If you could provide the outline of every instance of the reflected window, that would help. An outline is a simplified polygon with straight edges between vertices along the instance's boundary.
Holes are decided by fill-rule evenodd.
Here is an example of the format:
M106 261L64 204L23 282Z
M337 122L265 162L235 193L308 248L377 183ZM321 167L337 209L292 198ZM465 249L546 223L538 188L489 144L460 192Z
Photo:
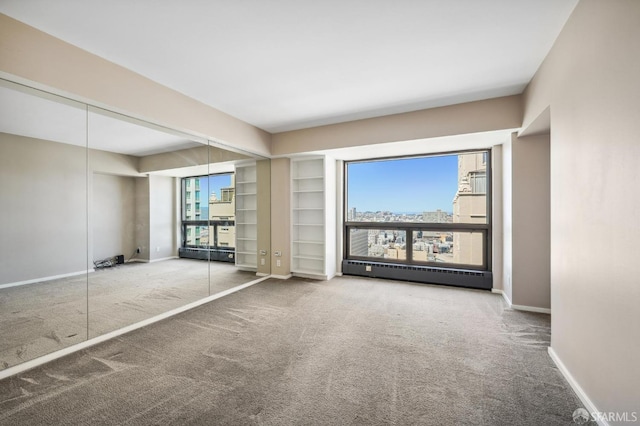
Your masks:
M235 178L233 173L227 173L204 176L182 178L182 248L204 250L208 252L206 256L201 253L194 255L192 251L180 250L181 257L188 257L192 256L202 259L233 261L234 257L229 255L233 250L235 246Z

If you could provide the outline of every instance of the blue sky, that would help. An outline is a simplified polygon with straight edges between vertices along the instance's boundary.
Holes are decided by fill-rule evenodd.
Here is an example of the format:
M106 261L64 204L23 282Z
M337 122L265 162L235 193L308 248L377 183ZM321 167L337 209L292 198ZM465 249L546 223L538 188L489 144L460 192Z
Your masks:
M348 164L348 208L356 207L357 211L373 211L386 210L394 212L411 213L418 213L440 209L448 212L452 212L452 201L457 189L457 155L417 158L383 161L352 163Z

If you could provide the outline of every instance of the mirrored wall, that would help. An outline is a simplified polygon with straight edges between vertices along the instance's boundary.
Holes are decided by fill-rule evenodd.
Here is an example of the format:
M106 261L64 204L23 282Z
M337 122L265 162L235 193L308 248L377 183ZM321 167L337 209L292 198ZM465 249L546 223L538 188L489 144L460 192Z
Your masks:
M236 166L269 161L244 152L232 151L206 140L8 82L1 82L0 92L0 228L0 370L4 369L144 320L256 279L256 269L235 267L235 170Z

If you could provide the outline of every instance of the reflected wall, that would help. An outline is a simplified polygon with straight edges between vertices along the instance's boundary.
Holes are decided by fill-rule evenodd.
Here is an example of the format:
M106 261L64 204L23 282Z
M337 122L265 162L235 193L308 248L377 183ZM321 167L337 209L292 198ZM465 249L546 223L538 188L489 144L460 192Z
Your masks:
M252 160L247 154L227 150L212 142L15 84L3 81L0 90L0 216L0 359L1 370L144 320L255 279L255 271L239 271L233 262L216 262L208 251L198 258L183 256L182 215L181 206L184 194L182 179L189 176L207 176L234 172L236 162ZM211 229L213 219L207 212L204 217L204 231ZM201 197L207 206L212 196L208 189ZM228 235L226 245L232 250L235 243ZM230 197L230 185L224 197Z
M2 84L0 88L0 232L0 346L0 370L80 342L87 338L87 238L87 168L86 145L86 105L46 96L19 86Z

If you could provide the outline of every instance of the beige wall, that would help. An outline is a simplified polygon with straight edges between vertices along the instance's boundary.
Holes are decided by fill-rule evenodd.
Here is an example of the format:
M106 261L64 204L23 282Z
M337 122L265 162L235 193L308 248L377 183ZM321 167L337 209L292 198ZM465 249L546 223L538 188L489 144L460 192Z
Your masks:
M85 149L81 147L0 133L0 229L0 285L79 272L87 270L87 174Z
M509 96L498 98L387 116L274 134L272 151L272 155L283 155L327 149L369 145L381 143L412 140L498 130L519 128L522 122L521 96Z
M525 93L525 125L534 121L549 105L551 129L551 275L552 349L598 410L610 412L638 411L640 398L640 307L640 288L637 270L640 235L640 227L634 217L640 209L638 159L640 155L640 78L640 2L636 0L581 0Z
M150 248L151 246L150 260L154 260L163 259L168 257L177 256L177 243L175 229L178 225L174 207L178 201L178 195L176 192L175 178L170 177L149 175L149 222Z
M246 159L251 157L234 152L224 150L214 146L203 146L164 153L145 156L140 158L139 170L143 173L167 170L200 165L237 160Z
M0 198L3 202L0 212L0 285L80 272L93 267L93 261L121 254L128 258L138 246L143 250L136 258L143 259L166 257L175 255L177 244L176 231L176 186L173 178L153 176L151 186L147 177L139 177L134 168L138 164L135 157L93 150L66 144L0 133ZM151 253L150 229L154 236L153 247L161 247L161 251Z
M135 217L135 178L131 177L119 176L94 173L92 189L92 245L93 249L90 261L103 259L121 254L127 259L135 252L135 232L136 228Z
M491 245L492 255L491 260L492 262L491 267L493 274L493 288L497 290L503 290L503 258L504 254L503 247L503 172L502 145L495 145L491 151L491 169L492 201L491 212L492 232Z
M126 69L62 41L0 13L0 75L77 99L84 102L175 129L189 132L216 140L234 147L258 154L269 155L272 136L264 131Z
M510 302L512 301L512 230L513 226L512 201L512 195L513 191L512 182L512 141L510 140L502 145L502 205L502 249L503 253L502 262L502 288L505 295Z
M257 273L261 275L267 275L271 273L271 172L270 160L257 160L256 165L257 193L257 242L258 256ZM263 256L259 252L265 250L267 254ZM261 263L264 258L264 265Z
M545 135L518 138L514 136L511 147L512 175L512 295L511 300L514 305L550 309L550 189L549 136Z
M290 217L290 160L287 158L271 159L271 263L272 261L271 273L280 276L286 276L290 274L290 259L291 253L290 248L291 244L290 239L291 228ZM282 257L275 257L275 251L281 251ZM279 259L281 263L280 266L276 266Z

